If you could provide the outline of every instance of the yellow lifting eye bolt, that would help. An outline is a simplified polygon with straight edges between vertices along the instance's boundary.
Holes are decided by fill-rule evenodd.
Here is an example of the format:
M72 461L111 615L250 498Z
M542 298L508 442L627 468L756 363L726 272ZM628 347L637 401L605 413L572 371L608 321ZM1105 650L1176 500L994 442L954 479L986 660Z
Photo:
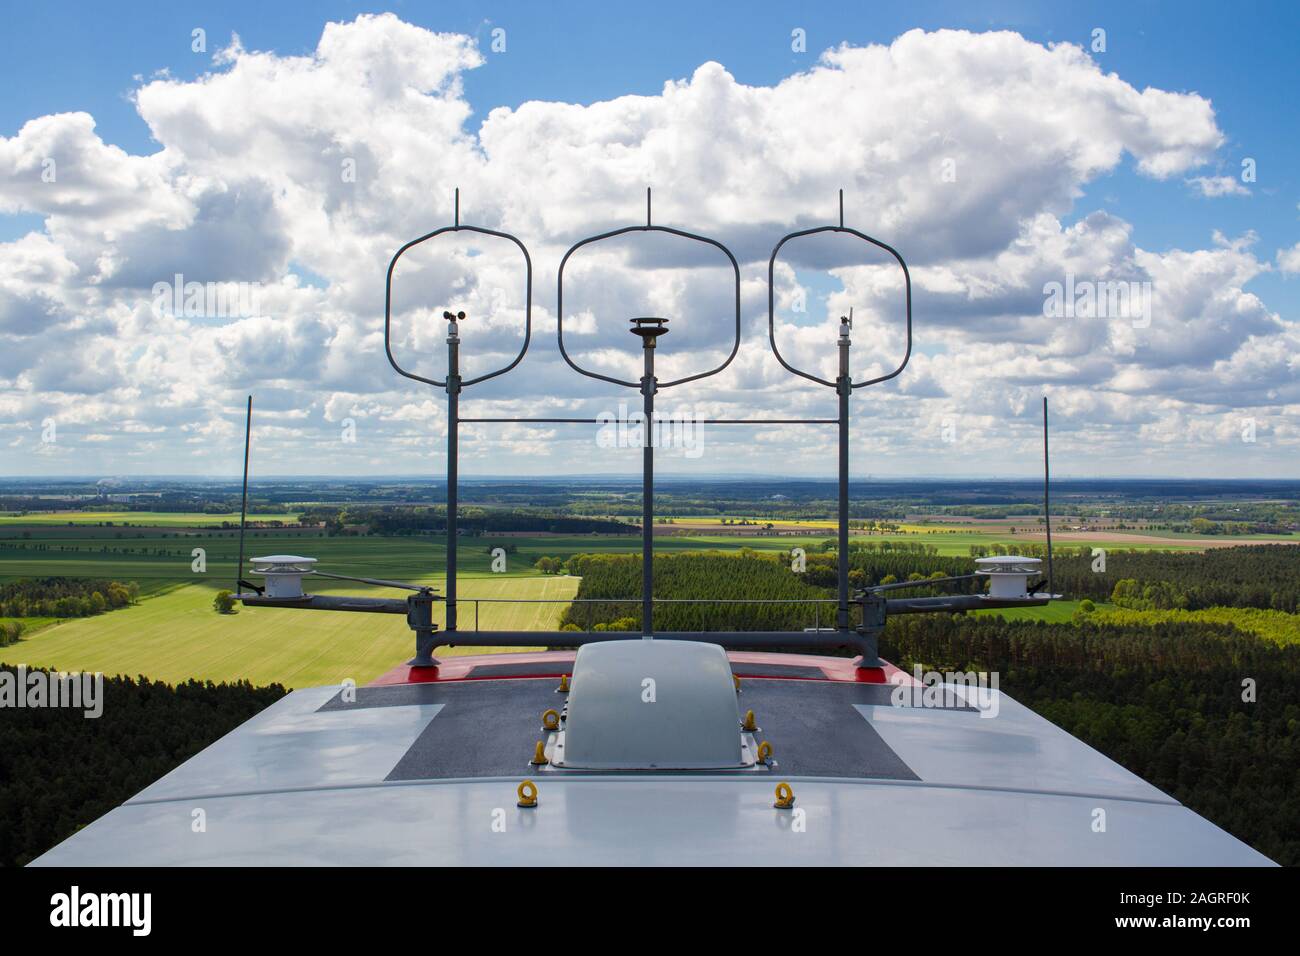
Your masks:
M534 766L542 766L549 763L548 759L545 754L544 742L538 740L535 747L535 752L530 764Z
M761 765L770 765L773 751L772 745L768 741L764 741L759 744L757 755L757 763Z
M746 713L742 728L745 732L754 732L760 729L756 726L754 711L750 708Z
M537 806L538 802L538 791L536 785L530 780L525 780L518 785L517 792L518 799L517 806L523 808L533 808Z
M568 674L562 674L560 680L560 685L556 692L563 693L568 693L570 689L570 678Z
M550 732L558 730L560 719L559 713L554 709L548 709L542 713L542 722L543 730Z
M733 679L736 692L739 693L741 692L741 680L740 676L733 673Z
M790 809L794 806L795 797L791 786L786 782L780 782L775 789L775 794L776 800L773 806L778 809Z

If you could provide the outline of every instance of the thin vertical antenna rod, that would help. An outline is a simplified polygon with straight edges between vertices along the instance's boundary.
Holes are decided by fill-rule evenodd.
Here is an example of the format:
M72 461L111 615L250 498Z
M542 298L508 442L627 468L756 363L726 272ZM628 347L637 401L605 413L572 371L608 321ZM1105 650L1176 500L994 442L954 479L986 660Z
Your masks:
M838 493L837 522L838 539L837 580L837 609L836 628L842 632L850 630L849 591L849 565L850 561L849 538L849 401L852 390L849 355L851 344L850 335L851 321L846 315L841 321L838 343L839 371L836 381L838 397Z
M844 196L843 189L839 189L839 228L844 229Z
M459 188L457 187L454 193L454 224L456 228L459 228Z
M651 209L651 187L648 186L646 192L646 208L647 212L646 221L646 226L649 227L652 225Z
M1049 489L1050 478L1049 463L1049 443L1048 398L1043 396L1043 425L1044 517L1046 533L1048 584L1048 595L1054 594L1053 587L1053 568Z
M249 460L251 439L251 420L252 396L249 394L247 401L245 446L244 455L240 529L238 553L238 561L235 577L235 593L241 593L241 580L244 562L245 531L247 507Z

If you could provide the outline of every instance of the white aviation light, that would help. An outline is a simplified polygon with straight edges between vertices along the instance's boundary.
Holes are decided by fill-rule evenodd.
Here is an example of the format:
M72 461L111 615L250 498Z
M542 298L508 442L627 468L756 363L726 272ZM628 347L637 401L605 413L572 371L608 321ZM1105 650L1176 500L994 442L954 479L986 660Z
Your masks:
M252 574L265 577L266 597L275 598L303 598L302 579L304 575L314 573L315 558L287 555L273 555L251 558Z
M1040 574L1041 559L1018 556L994 556L976 559L977 573L986 575L990 577L989 596L996 598L1027 598L1027 580L1031 577L1036 577Z

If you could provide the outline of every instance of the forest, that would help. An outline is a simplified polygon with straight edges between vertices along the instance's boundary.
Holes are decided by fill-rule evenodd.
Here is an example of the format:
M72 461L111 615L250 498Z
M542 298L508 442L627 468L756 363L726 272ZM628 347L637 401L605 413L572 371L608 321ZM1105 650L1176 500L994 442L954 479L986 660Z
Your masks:
M1294 613L1300 605L1300 548L1281 545L1257 545L1197 552L1113 551L1107 553L1105 571L1094 570L1097 562L1090 549L1059 549L1054 556L1053 587L1068 599L1088 598L1135 610L1195 610L1216 607L1258 608ZM656 598L723 599L760 598L791 603L722 605L666 605L656 608L656 627L667 630L723 629L736 630L792 629L814 625L814 601L832 598L837 576L837 556L830 550L808 552L803 573L793 571L794 556L742 552L693 552L655 556ZM922 544L906 548L852 547L850 554L850 583L854 588L912 580L919 585L909 596L943 593L976 593L986 586L980 578L946 584L941 591L924 585L925 578L967 574L976 570L973 558L938 556ZM639 625L640 557L636 555L576 555L565 564L568 572L582 577L577 599L630 600L625 604L573 605L562 622L584 628L630 616Z
M103 714L95 720L84 720L81 710L66 708L25 708L9 710L0 724L0 866L21 866L131 797L194 754L282 697L287 691L278 685L256 688L247 683L217 684L193 681L173 686L143 678L105 677Z
M113 580L53 577L25 578L0 584L0 617L46 617L65 618L86 617L129 605L139 597L139 586L136 582L122 583Z
M1284 866L1300 865L1300 644L1281 646L1221 624L1184 623L1138 626L1115 624L1058 625L993 618L918 615L890 621L881 643L881 655L903 668L999 672L1000 689Z
M1054 587L1069 597L1109 600L1136 608L1168 609L1177 608L1193 610L1219 606L1271 609L1294 613L1300 610L1300 548L1288 545L1250 545L1199 552L1133 551L1108 550L1104 572L1094 571L1091 549L1080 549L1073 555L1057 553L1054 563ZM1117 595L1116 588L1122 582L1134 582L1123 587Z

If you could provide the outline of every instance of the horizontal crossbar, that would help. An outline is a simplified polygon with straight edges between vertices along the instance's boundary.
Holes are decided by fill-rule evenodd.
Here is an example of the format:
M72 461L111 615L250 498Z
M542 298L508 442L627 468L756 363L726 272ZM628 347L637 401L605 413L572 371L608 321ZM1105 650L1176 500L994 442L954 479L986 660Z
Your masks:
M613 420L578 418L542 418L492 417L490 418L458 418L457 423L526 423L622 425L639 426L643 424L640 420ZM721 420L703 419L675 419L671 417L657 418L657 422L690 421L696 424L725 425L785 425L808 424L839 424L839 419L750 419L746 420L734 419Z

